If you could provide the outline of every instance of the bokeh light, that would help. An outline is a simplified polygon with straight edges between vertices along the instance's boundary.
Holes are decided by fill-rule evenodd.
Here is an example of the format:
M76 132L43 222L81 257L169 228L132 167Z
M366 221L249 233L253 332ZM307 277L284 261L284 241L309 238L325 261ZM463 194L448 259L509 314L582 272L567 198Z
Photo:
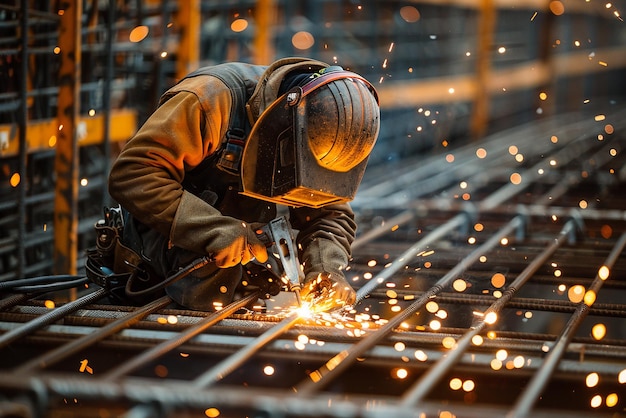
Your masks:
M148 36L149 32L149 27L144 25L143 25L135 27L135 28L130 32L129 37L130 42L136 43L140 42Z
M231 24L231 30L234 32L238 33L242 32L247 29L248 25L249 25L247 20L242 18L239 18L234 20Z
M315 39L313 35L309 32L303 31L299 31L292 36L292 45L296 48L300 50L306 50L311 48L315 43Z

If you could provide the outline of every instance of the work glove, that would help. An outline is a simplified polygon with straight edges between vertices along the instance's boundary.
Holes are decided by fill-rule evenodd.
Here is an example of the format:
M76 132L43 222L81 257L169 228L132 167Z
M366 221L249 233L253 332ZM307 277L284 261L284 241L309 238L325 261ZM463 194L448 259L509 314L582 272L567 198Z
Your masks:
M246 264L255 258L262 263L266 262L268 257L265 245L257 238L256 229L256 224L251 225L238 219L224 215L216 209L191 193L184 191L181 198L170 233L170 240L172 244L200 254L207 254L216 265L221 268L233 267L238 264Z
M293 227L299 231L298 238L298 246L300 250L299 258L302 263L305 277L300 298L307 303L313 303L313 309L317 311L331 310L354 304L356 300L356 294L346 279L344 273L349 263L351 252L350 246L355 237L356 225L353 212L348 204L335 204L317 208L297 207L290 211L290 218Z
M337 272L333 273L323 272L316 274L310 274L306 277L300 294L302 301L310 306L313 311L320 312L330 311L353 305L356 300L356 293L342 274Z
M213 227L211 232L216 236L206 248L207 253L211 256L217 267L224 268L232 267L240 263L244 265L254 259L262 263L267 261L268 255L265 245L258 238L253 226L232 217L223 216L219 221L219 226Z

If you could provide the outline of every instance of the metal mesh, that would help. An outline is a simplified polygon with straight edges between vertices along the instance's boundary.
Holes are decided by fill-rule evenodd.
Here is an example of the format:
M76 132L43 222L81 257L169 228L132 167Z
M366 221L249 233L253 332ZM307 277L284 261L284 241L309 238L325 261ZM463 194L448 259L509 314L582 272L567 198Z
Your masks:
M354 205L361 229L347 276L357 289L358 301L351 310L306 316L296 311L270 315L240 309L250 301L242 300L215 313L178 310L165 297L144 307L117 307L106 302L106 292L91 288L75 301L51 307L44 295L27 301L6 294L0 314L0 384L5 410L28 416L195 416L364 417L383 416L466 417L617 416L626 411L626 314L625 203L624 113L606 115L615 133L598 140L598 126L591 115L566 116L499 134L483 141L383 171L369 170Z

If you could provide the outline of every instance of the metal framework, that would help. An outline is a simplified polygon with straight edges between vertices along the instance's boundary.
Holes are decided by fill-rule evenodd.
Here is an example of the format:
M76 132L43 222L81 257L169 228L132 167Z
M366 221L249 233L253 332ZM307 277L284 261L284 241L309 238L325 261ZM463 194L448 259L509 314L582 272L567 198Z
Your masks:
M422 15L413 23L400 18L399 11L407 2L270 1L145 1L129 2L78 2L68 1L67 16L51 9L51 1L19 1L17 6L1 5L0 68L5 76L0 99L0 416L23 417L242 417L591 417L626 416L626 211L624 80L625 57L620 3L564 2L566 13L558 17L545 10L549 2L467 1L460 0L409 2ZM81 278L81 250L93 245L93 226L106 202L106 175L118 142L126 140L151 110L159 94L191 67L230 60L258 62L285 55L306 55L347 66L377 83L385 125L354 205L360 227L348 276L359 293L353 310L315 315L290 311L269 314L246 309L254 295L213 313L181 310L165 297L142 306L119 306L106 292ZM47 293L56 253L71 292ZM316 39L310 50L297 50L291 39L301 31ZM150 36L135 43L129 39L133 29L146 27ZM236 19L246 20L251 28L238 33L228 27ZM497 132L474 143L466 133L481 132ZM504 130L513 121L530 123ZM68 20L79 25L71 34Z

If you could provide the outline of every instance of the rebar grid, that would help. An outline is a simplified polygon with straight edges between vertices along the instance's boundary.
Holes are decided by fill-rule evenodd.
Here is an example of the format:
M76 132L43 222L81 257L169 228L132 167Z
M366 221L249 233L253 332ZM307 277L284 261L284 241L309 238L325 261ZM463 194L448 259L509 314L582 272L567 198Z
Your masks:
M591 135L593 123L564 126L559 143L532 147L537 138L526 138L525 163L521 164L502 158L515 133L458 151L463 170L439 171L436 188L428 183L435 167L441 167L436 157L422 163L414 174L404 168L398 178L415 176L414 183L385 181L386 191L375 185L379 199L366 185L355 205L363 230L354 246L354 259L346 275L357 290L358 302L349 310L306 317L294 312L272 315L241 309L251 301L242 299L214 314L179 310L166 297L143 307L118 307L107 301L105 291L92 288L76 301L49 308L45 300L50 295L7 295L0 302L0 346L4 353L0 376L4 404L29 416L46 416L52 412L81 417L102 407L126 417L173 416L184 412L196 416L295 416L370 417L388 414L395 416L540 416L609 416L626 411L626 338L624 334L626 261L623 254L626 219L615 192L625 186L626 178L618 174L624 156L606 157L614 149L623 148L624 137L617 134L601 144ZM497 164L476 162L472 149L496 145ZM520 185L509 180L510 172L522 177ZM623 119L615 118L616 133L623 129Z

